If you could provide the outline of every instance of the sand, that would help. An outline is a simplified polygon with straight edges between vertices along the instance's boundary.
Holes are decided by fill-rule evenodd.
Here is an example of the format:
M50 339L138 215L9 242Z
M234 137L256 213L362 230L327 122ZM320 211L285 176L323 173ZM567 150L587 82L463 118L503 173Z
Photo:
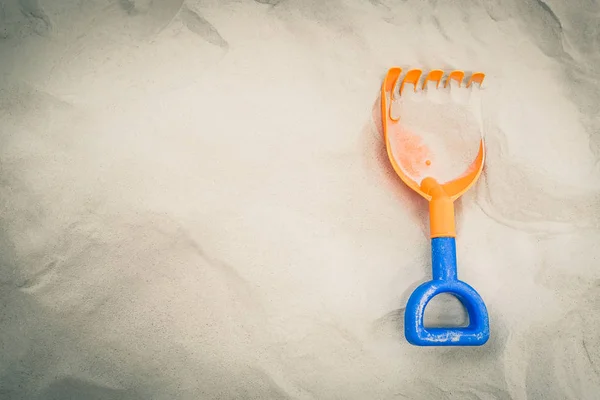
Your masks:
M0 399L555 399L596 399L600 390L600 38L597 24L600 8L596 1L358 1L143 0L95 1L7 0L0 7ZM483 177L457 204L459 276L477 289L487 303L491 320L491 341L478 348L422 348L409 345L403 337L403 308L411 291L430 276L426 204L404 187L387 163L377 121L377 96L386 70L392 66L486 71L484 121L488 153ZM451 304L432 304L432 320L450 322L463 318Z

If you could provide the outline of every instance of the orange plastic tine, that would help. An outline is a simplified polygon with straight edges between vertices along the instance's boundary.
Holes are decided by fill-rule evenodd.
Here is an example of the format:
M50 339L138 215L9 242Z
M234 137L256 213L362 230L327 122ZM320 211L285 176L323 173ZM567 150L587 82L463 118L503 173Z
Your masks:
M390 108L391 104L390 103L396 99L395 91L396 85L403 69L399 67L393 67L388 70L382 86L381 99L381 103L382 121L384 125L384 137L388 136L387 135L387 127L386 123L388 119L392 121L397 121L397 118L392 117ZM387 100L389 95L389 101Z
M469 80L467 84L467 88L468 88L474 83L478 83L480 87L485 77L485 74L481 72L476 72L478 73L473 73Z
M458 86L460 87L463 80L465 74L463 71L459 70L455 70L450 73L445 83L444 88L447 88L450 83L451 80L456 80L454 81L458 82Z
M400 88L400 95L402 95L404 86L406 83L413 84L414 86L414 90L416 93L418 85L417 87L417 85L421 76L422 72L422 70L418 69L412 69L407 72L404 78Z
M428 82L432 81L436 82L436 89L438 88L442 79L444 74L444 70L431 70L426 77L423 83L423 84L422 88L425 89Z
M384 81L384 88L383 88L385 92L389 93L392 101L396 99L395 92L395 87L397 83L398 79L402 72L402 68L398 67L394 67L389 69Z
M394 97L393 92L399 77L401 73L402 69L398 67L389 68L381 88L381 106L382 118L384 137L388 158L391 163L394 170L401 180L413 190L428 200L431 198L420 190L419 184L407 176L393 156L389 136L389 132L398 128L398 118L393 118L391 114L391 100Z

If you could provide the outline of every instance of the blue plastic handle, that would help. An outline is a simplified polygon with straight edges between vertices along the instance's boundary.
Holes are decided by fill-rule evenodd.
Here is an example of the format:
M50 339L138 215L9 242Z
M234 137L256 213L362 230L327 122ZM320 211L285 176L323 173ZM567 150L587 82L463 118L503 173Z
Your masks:
M481 297L470 285L457 279L456 245L454 237L440 237L431 239L433 280L424 283L415 289L408 300L405 312L405 338L412 344L422 346L479 346L484 344L488 341L490 333L488 311ZM457 297L469 314L469 323L468 327L428 328L424 327L424 310L431 299L441 293L448 293Z

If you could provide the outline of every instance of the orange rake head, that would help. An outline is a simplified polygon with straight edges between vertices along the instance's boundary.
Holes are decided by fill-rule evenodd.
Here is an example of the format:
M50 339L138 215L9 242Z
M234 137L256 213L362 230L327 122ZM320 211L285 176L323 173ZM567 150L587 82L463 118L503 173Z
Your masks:
M398 99L397 94L401 96L411 85L415 92L426 87L428 83L433 82L436 89L440 86L444 74L443 70L431 70L425 78L420 89L419 84L423 72L419 69L409 70L399 82L402 71L400 67L389 68L381 89L381 107L384 138L389 159L395 171L404 183L427 200L431 201L432 182L430 177L418 183L407 171L413 167L409 158L415 154L394 154L390 140L391 132L398 132L401 128L401 121L392 115L391 110L392 103ZM464 172L457 177L440 185L446 195L453 201L457 199L473 185L481 174L484 165L485 153L483 137L480 142L479 149L476 157ZM453 71L448 76L444 84L446 88L452 80L456 82L460 88L466 74L462 71ZM485 75L481 73L474 73L467 82L466 87L468 88L475 83L481 85ZM399 94L395 89L400 82ZM430 161L426 160L428 166Z

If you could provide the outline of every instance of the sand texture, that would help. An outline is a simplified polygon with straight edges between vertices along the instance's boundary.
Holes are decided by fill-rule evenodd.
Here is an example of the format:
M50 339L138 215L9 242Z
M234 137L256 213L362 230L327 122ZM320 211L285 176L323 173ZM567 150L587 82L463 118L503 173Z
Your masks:
M420 0L205 0L3 0L0 9L0 400L256 399L343 400L413 399L418 400L598 400L600 391L600 3L589 0L424 1ZM403 334L403 308L412 290L431 275L426 202L408 190L389 166L381 133L378 93L388 67L485 71L481 113L487 147L486 167L479 181L456 205L459 277L477 289L489 307L492 338L479 348L418 348L407 343ZM430 322L456 323L465 317L450 300L431 305ZM444 116L455 132L463 132L460 117Z

